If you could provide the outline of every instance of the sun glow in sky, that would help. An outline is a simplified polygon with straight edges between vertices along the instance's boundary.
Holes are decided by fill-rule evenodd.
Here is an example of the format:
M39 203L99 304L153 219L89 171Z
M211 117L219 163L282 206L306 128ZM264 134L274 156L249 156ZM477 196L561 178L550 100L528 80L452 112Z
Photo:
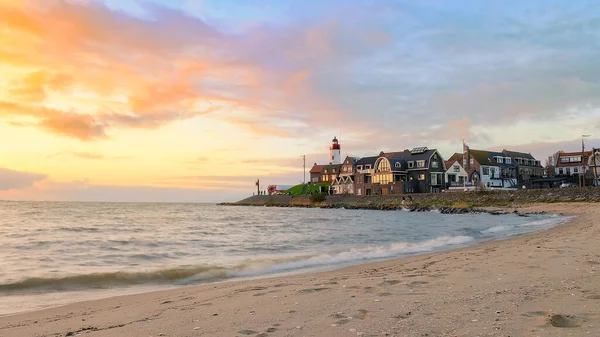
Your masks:
M228 201L252 193L256 177L267 183L295 184L302 181L302 155L307 154L307 165L327 161L329 140L341 135L342 155L366 155L421 146L439 149L445 157L462 150L462 138L473 148L510 149L531 152L541 160L557 150L577 151L582 133L595 135L586 142L598 146L600 121L600 4L596 1L537 0L533 1L454 1L336 0L314 1L278 0L184 0L173 1L93 0L0 0L0 199L158 201Z

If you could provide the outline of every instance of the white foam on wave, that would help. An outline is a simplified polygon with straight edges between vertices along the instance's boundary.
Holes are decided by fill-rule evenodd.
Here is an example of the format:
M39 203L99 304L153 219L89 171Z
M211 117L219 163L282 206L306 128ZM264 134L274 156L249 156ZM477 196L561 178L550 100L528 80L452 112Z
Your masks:
M268 265L258 265L240 270L231 271L227 274L232 277L247 277L301 269L349 264L360 261L382 259L396 257L408 254L427 252L449 246L461 245L473 241L475 238L468 236L443 236L428 241L412 243L402 242L384 246L360 248L332 254L323 254L303 259Z
M481 233L495 233L507 231L513 229L513 226L501 225L497 225L481 231Z
M530 227L534 226L539 227L550 227L553 225L570 220L573 217L569 217L559 216L558 217L554 217L538 220L527 222L523 224L519 225L519 227Z

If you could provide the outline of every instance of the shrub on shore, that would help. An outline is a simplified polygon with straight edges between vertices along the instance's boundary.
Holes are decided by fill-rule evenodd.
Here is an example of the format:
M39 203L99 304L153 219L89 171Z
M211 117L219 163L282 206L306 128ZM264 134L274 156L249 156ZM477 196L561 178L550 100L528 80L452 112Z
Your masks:
M316 194L312 194L310 197L311 202L315 203L319 202L323 202L326 200L327 196L325 193L314 193Z

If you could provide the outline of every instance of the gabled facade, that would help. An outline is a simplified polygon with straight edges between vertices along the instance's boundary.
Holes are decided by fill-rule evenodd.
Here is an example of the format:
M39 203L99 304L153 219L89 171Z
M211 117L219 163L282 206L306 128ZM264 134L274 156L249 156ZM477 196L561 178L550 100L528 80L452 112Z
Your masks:
M369 157L364 157L356 161L354 177L354 194L359 195L372 195L376 194L373 188L372 180L372 176L374 172L374 166L378 156L371 156Z
M557 157L557 161L555 165L555 172L556 176L575 176L580 175L583 170L584 166L590 167L586 164L590 161L592 151L584 151L582 157L582 152L559 152Z
M513 189L518 188L518 183L516 177L516 168L511 158L500 152L496 152L483 150L474 150L465 146L465 152L463 158L463 166L468 173L470 171L469 180L475 185L480 185L485 188Z
M354 181L356 168L356 164L359 159L353 157L347 156L342 163L340 173L338 177L336 177L331 186L335 194L355 194L355 183Z
M469 181L469 175L467 171L463 168L462 163L462 154L455 153L450 160L446 161L445 166L446 170L445 175L446 187L461 187L466 186Z
M311 167L310 174L310 183L332 183L339 176L342 164L317 165L316 162L312 168Z
M530 179L540 178L544 176L544 169L540 161L536 159L529 153L525 153L521 152L511 151L504 149L502 152L503 155L511 158L512 162L516 167L516 176L518 180L518 185L529 185Z
M425 147L409 150L385 153L381 152L377 157L366 157L357 161L355 179L355 195L380 195L410 193L422 193L441 192L445 187L445 166L443 158L436 149L429 149Z

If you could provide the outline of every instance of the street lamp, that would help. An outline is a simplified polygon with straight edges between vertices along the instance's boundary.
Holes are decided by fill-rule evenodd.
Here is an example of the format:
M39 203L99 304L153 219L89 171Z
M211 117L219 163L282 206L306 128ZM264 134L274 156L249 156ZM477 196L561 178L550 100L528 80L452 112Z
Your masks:
M581 136L582 142L582 169L580 175L581 186L584 187L585 185L585 169L584 148L585 150L584 142L584 138L592 136L590 135L583 135Z

